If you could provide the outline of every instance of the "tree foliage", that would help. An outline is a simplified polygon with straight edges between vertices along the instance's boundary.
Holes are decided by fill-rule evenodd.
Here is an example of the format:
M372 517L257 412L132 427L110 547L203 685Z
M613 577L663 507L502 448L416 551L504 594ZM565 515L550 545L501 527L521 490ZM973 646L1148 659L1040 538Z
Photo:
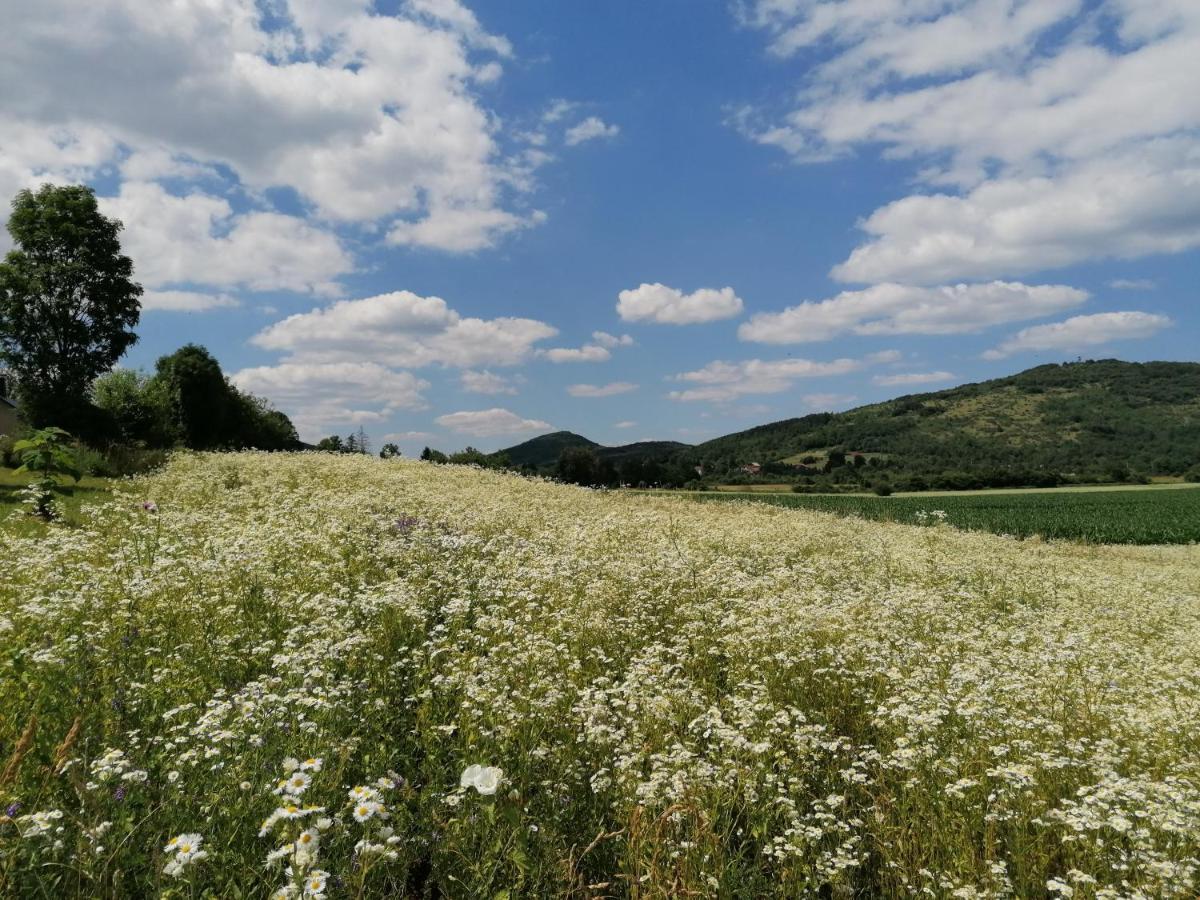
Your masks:
M169 407L162 383L141 372L129 369L115 369L98 377L92 385L92 402L108 416L116 440L126 443L155 447L165 447L175 443L175 436L169 414Z
M344 437L334 434L321 439L316 446L317 450L324 452L359 454L368 454L370 450L370 440L362 426L358 430ZM396 456L399 452L398 446L396 447ZM392 443L390 446L395 447Z
M121 252L119 233L123 224L100 213L93 190L83 186L57 186L46 184L36 192L21 190L13 201L8 227L15 245L0 265L0 360L16 373L23 413L35 427L53 422L94 431L96 426L85 398L94 379L111 368L136 338L133 328L139 320L142 288L132 280L133 262Z
M114 441L151 447L183 446L193 449L253 448L271 450L292 449L300 445L294 426L285 414L272 408L266 400L243 392L227 380L218 363L205 348L190 344L158 359L153 377L128 370L116 370L97 378L92 391L93 403L108 417Z

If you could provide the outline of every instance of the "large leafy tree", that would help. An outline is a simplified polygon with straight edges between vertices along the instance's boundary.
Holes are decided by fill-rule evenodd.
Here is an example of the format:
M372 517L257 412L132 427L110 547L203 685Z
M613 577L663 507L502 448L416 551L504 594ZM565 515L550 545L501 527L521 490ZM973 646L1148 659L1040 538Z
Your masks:
M171 354L159 358L156 364L156 374L145 383L140 398L149 407L163 411L166 421L164 430L185 446L196 449L255 447L262 449L294 449L299 443L295 429L286 415L271 408L266 400L239 391L224 375L218 362L203 346L188 344ZM115 415L121 404L115 402L110 410Z
M229 445L236 426L237 406L236 398L217 361L204 347L189 344L157 360L155 380L167 398L174 427L185 446L196 449L210 449Z
M139 319L142 288L132 280L133 264L121 251L119 236L123 224L100 213L93 190L84 186L46 184L36 192L21 190L13 201L8 227L15 245L0 265L0 358L16 375L25 416L35 425L62 424L87 431L89 386L98 375L109 370L136 338L133 329Z

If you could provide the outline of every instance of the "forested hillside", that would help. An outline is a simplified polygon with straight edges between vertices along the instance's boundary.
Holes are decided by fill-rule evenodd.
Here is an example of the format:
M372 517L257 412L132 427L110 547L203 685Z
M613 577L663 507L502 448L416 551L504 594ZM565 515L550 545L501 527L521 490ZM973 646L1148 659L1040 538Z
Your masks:
M693 446L663 440L608 448L568 430L540 436L492 455L504 465L553 473L562 479L597 485L638 484L673 486L766 481L835 489L889 486L899 489L1049 486L1068 481L1091 482L1134 481L1153 476L1200 476L1200 364L1180 362L1133 363L1105 360L1041 366L1007 377L930 393L909 395L839 413L819 413L763 425Z
M822 467L832 453L862 454L868 464L911 473L1006 470L1041 471L1069 474L1107 474L1118 469L1157 475L1182 475L1200 462L1200 364L1166 362L1138 363L1105 360L1042 366L1007 377L937 392L906 396L836 414L822 413L773 423L705 442L690 453L711 471L731 470L755 461L768 469L780 464Z

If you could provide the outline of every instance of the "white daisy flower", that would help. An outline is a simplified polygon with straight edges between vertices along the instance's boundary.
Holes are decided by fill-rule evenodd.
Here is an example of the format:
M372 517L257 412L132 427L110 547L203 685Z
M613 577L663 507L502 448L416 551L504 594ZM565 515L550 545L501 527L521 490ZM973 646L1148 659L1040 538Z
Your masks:
M194 833L180 834L175 840L174 848L180 858L185 860L193 858L199 852L203 839L201 835Z
M311 785L311 776L301 771L296 771L286 780L286 791L294 796L300 796Z
M323 897L325 891L328 878L328 873L322 870L314 869L306 875L304 886L304 896L316 898Z
M382 803L375 801L366 801L357 804L353 807L352 814L356 821L360 822L364 822L375 816L385 817L386 810Z

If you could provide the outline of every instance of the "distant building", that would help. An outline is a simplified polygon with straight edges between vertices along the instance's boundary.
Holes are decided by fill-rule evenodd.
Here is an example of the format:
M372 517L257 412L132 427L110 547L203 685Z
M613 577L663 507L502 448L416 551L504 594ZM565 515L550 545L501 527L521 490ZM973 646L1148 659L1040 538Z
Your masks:
M11 395L16 393L13 389L12 378L5 372L0 369L0 436L15 434L19 426L16 402Z
M761 473L762 469L761 465L757 461L741 466L741 471L747 474L753 475L757 475Z

